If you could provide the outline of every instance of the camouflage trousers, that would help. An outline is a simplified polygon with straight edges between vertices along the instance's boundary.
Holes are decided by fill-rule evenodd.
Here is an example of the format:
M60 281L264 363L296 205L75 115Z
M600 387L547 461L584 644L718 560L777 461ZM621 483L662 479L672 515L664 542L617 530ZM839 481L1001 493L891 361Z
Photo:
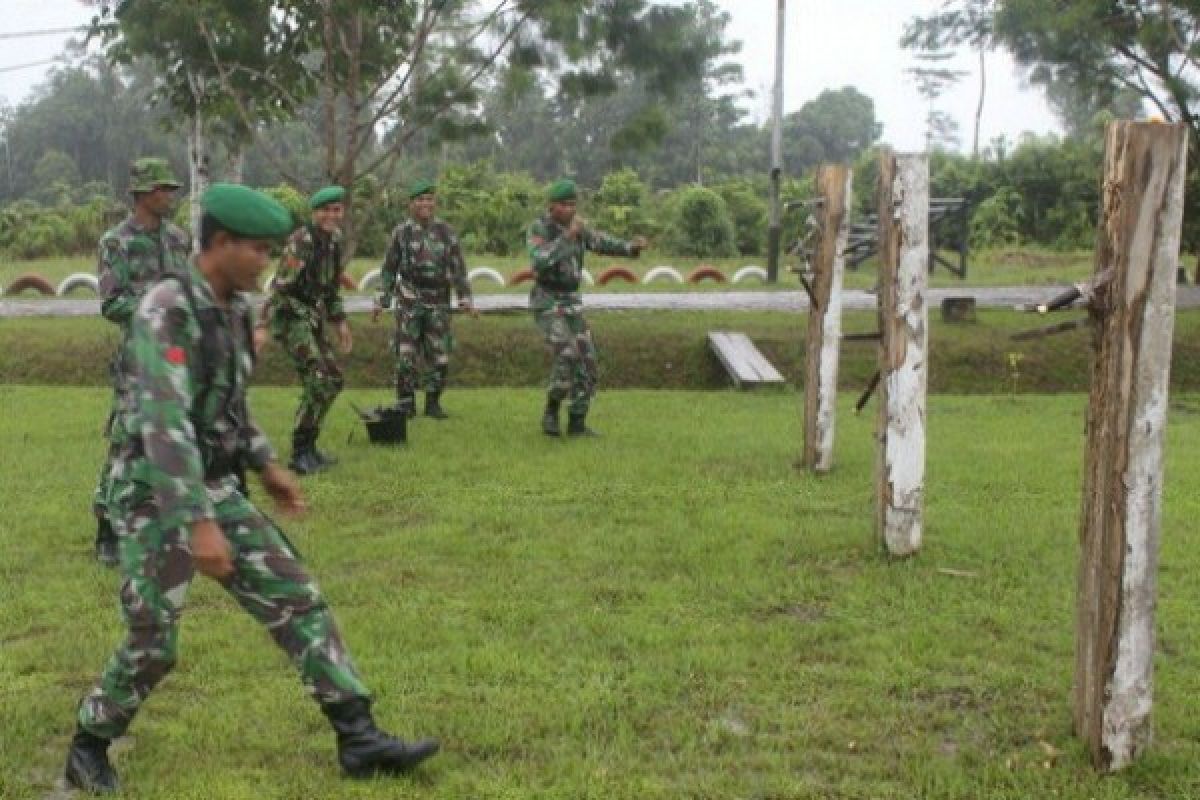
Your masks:
M139 493L143 499L130 511L122 511L116 522L123 578L120 599L127 635L110 659L98 681L79 706L78 721L83 729L99 737L116 738L126 730L145 698L175 665L183 603L194 574L189 542L190 528L166 528L156 517L154 503L144 486L116 479L113 486L114 510ZM236 601L263 626L296 667L309 693L322 704L370 697L343 642L330 608L282 532L235 489L231 478L224 479L219 490L209 489L216 506L216 519L231 545L235 572L223 585Z
M586 414L596 390L598 375L597 352L590 329L583 315L582 307L577 295L567 295L573 300L563 299L553 302L535 302L540 289L535 289L531 301L536 323L553 355L553 364L547 392L550 399L558 401L569 398L569 413L580 415Z
M427 392L438 393L444 390L450 355L454 344L449 306L443 303L429 303L418 301L398 301L395 312L396 329L392 347L396 360L396 387L398 396L402 397L414 395L420 381Z
M306 319L276 314L273 320L272 331L274 337L287 353L302 382L301 401L296 413L294 427L296 431L318 432L324 419L344 385L343 373L337 363L333 347L327 338L326 327L322 324L314 325Z
M122 444L123 438L114 423L121 411L131 407L135 401L130 384L131 378L124 377L120 371L120 359L118 356L110 367L110 373L114 389L111 402L110 412L104 427L104 436L109 443L93 494L92 509L97 518L109 519L108 500L111 489L113 466Z

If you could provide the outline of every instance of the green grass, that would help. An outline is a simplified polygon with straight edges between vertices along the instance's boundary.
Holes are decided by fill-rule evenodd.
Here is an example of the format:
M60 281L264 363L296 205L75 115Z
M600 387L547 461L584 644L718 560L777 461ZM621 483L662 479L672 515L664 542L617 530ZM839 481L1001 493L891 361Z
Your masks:
M792 383L802 382L806 315L780 312L600 312L588 314L600 351L601 385L606 388L722 388L730 381L706 343L708 330L743 330ZM1006 394L1014 385L1008 354L1021 354L1016 389L1026 392L1086 391L1089 379L1089 335L1084 329L1027 342L1012 342L1010 334L1047 324L1045 317L1004 311L980 311L977 325L943 324L935 310L931 315L929 384L932 392ZM0 383L104 386L108 379L106 368L116 339L113 326L98 318L0 319ZM549 367L541 338L527 312L455 320L457 346L451 365L451 384L469 387L535 387L544 385ZM354 353L344 364L348 386L390 386L394 364L388 348L393 326L390 321L372 325L364 314L351 318L356 342ZM1176 316L1171 380L1174 390L1200 391L1200 311L1186 310ZM861 391L877 366L877 342L844 342L838 378L843 389ZM278 347L266 350L255 375L257 383L290 386L296 375ZM876 329L874 313L854 312L845 315L843 329L849 333ZM1076 311L1054 320L1080 316Z
M1175 397L1169 434L1161 561L1154 747L1138 766L1114 778L1095 775L1071 732L1070 699L1083 396L932 397L930 407L925 549L913 559L889 564L872 537L873 420L847 413L852 396L842 397L836 470L820 479L793 470L801 439L797 397L790 393L602 391L593 417L603 440L552 442L536 431L541 394L533 390L449 391L449 422L414 421L409 446L393 450L370 447L340 400L324 442L343 458L339 469L306 482L313 512L285 527L321 581L365 675L378 694L377 715L390 729L441 736L446 750L414 779L351 785L336 775L331 734L268 639L209 581L196 582L184 620L180 666L151 698L115 759L131 798L919 798L1185 798L1200 794L1200 632L1195 621L1200 424L1200 397ZM46 797L60 769L74 707L118 639L116 576L91 563L88 497L102 448L97 433L108 403L104 390L0 387L0 731L0 797ZM257 389L251 402L277 443L286 435L295 391ZM380 392L358 391L350 399L375 403Z
M1084 251L1061 252L1035 248L986 251L972 254L968 266L968 278L965 282L938 266L932 274L930 284L935 287L1037 285L1062 285L1076 281L1092 272L1092 253ZM636 260L590 255L587 266L596 277L606 267L616 265L628 267L640 276L656 265L672 265L685 275L700 264L710 264L720 268L731 279L736 270L747 265L766 266L765 256L751 256L723 259L705 259L650 252ZM96 264L93 257L75 257L0 263L0 286L8 285L18 275L30 272L41 274L56 285L69 274L76 272L95 273ZM470 255L467 259L469 267L490 266L508 277L529 264L524 256ZM875 286L875 263L869 261L856 270L845 272L845 287L863 289ZM660 281L644 286L615 281L604 287L591 287L588 291L680 291L681 286ZM348 271L356 280L380 265L380 258L357 258L352 261ZM791 269L796 260L788 256L781 267L779 288L796 290L800 284ZM478 293L525 293L529 284L501 288L487 281L478 281L473 288ZM710 291L730 289L733 285L704 282L685 286L688 291ZM738 289L763 289L764 285L756 281L748 281L738 285Z

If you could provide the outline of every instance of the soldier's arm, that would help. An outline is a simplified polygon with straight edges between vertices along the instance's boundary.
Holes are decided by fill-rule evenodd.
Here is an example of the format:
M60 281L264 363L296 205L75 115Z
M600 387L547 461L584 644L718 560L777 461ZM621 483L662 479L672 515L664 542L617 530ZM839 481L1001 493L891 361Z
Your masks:
M131 269L127 256L118 239L113 236L101 240L98 250L98 285L101 302L101 314L110 321L125 328L129 325L138 306L138 299L130 285Z
M381 269L380 292L378 303L381 308L387 308L391 303L394 297L400 264L400 239L401 227L393 230Z
M640 250L632 242L624 240L601 231L589 228L584 231L582 238L584 245L588 250L604 255L632 257L636 257L640 254Z
M322 288L325 309L328 317L331 321L337 323L345 320L346 316L341 295L341 279L345 269L345 265L341 247L337 247L338 261L333 272L332 280Z
M451 281L459 302L470 302L472 298L472 289L468 279L467 270L459 239L447 225L445 229L447 240L446 254Z
M552 239L542 222L538 220L531 225L527 234L527 245L534 271L539 274L552 270L560 262L571 257L572 242L563 233Z
M198 520L213 518L214 513L204 485L204 465L191 415L195 391L190 366L197 357L199 330L182 288L173 281L158 286L145 296L133 320L132 348L139 403L138 428L145 451L146 474L142 477L153 491L158 512L167 526L186 526Z
M286 292L298 282L305 266L312 253L310 244L306 240L305 231L302 229L289 238L286 244L271 285L272 293Z

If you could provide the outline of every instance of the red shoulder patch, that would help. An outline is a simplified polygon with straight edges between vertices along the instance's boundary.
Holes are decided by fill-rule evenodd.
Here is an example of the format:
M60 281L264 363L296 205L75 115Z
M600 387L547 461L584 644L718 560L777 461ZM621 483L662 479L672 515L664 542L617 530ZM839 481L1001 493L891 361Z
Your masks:
M177 366L186 364L186 354L183 348L178 346L172 346L167 349L165 353L165 357L168 362Z

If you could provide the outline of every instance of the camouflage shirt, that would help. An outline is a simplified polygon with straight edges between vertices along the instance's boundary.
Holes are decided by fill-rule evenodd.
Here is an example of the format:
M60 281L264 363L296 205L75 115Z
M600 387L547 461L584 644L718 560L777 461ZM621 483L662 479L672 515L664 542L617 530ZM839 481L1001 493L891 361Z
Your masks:
M394 229L381 271L381 292L379 303L383 308L390 305L394 296L399 294L402 299L413 300L419 297L425 302L449 303L449 289L452 285L459 301L469 300L472 295L459 240L449 225L440 219L435 219L425 226L410 217Z
M192 263L185 277L167 278L149 289L139 306L132 324L131 357L138 393L136 406L122 412L121 424L127 435L117 460L115 479L144 486L151 492L161 521L171 528L214 516L214 504L237 485L231 469L238 461L259 471L275 456L265 436L249 416L246 397L247 387L255 360L251 343L252 313L247 298L236 292L227 307L220 306L203 274Z
M156 232L145 229L130 215L118 225L105 233L100 239L98 249L98 279L102 314L110 321L121 327L123 339L127 338L133 315L145 290L166 274L187 268L190 250L189 236L178 227L164 220Z
M593 229L585 228L579 237L573 240L566 236L567 228L559 224L547 213L531 224L527 233L527 243L538 288L553 292L577 292L581 283L585 249L605 255L636 256L638 251L632 243Z
M341 282L345 267L342 254L342 235L340 231L328 235L311 225L306 225L293 232L287 242L280 263L270 287L272 294L263 310L264 321L277 314L303 318L316 325L326 319L335 323L346 319L340 292Z

